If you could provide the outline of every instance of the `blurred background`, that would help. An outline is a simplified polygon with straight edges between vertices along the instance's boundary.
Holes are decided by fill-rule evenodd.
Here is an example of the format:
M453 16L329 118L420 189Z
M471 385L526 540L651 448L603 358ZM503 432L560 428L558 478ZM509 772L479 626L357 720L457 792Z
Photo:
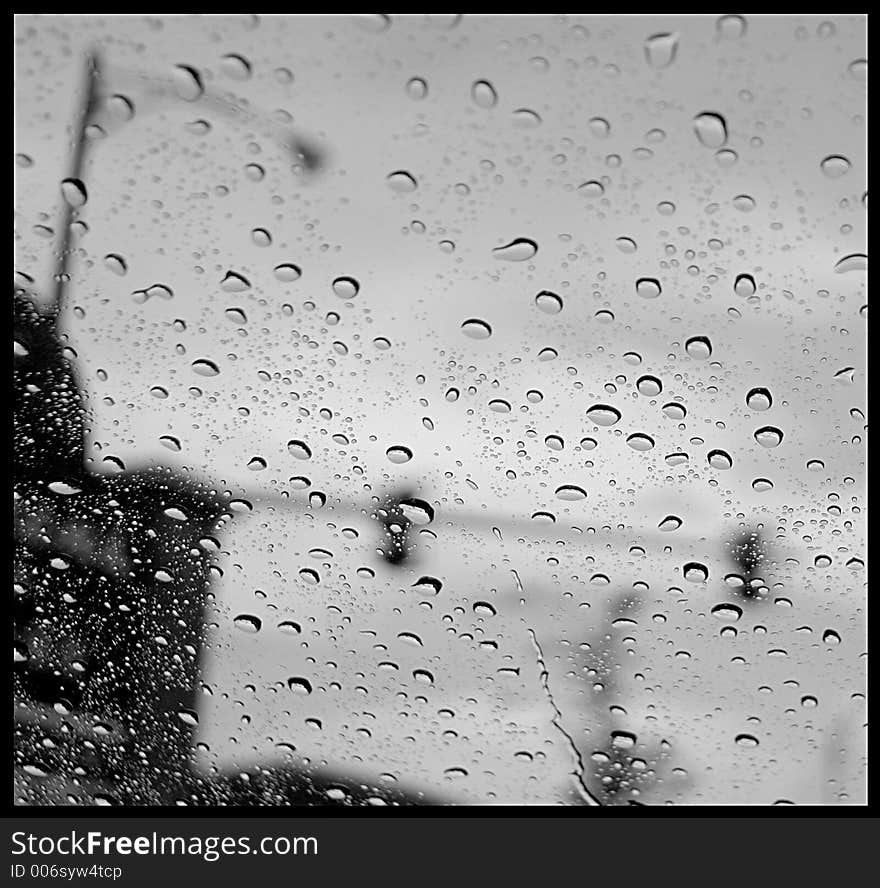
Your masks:
M21 804L845 804L865 801L865 632L866 30L863 16L352 16L17 16L15 157L16 801Z

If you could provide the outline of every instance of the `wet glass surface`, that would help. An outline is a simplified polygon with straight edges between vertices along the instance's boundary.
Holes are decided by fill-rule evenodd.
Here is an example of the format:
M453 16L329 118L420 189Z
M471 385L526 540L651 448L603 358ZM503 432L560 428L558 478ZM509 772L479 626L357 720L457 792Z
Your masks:
M566 804L851 804L865 801L866 547L866 31L863 17L493 17L367 15L323 17L18 17L16 37L15 508L15 799L18 804Z

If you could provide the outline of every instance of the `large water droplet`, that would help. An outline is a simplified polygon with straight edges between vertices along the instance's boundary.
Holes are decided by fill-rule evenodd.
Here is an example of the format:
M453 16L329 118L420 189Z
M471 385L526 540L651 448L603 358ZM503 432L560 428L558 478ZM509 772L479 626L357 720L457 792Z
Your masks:
M360 285L358 281L352 277L347 276L343 276L335 279L332 284L332 288L335 294L343 299L352 299L359 293Z
M560 485L555 492L558 499L568 501L577 501L585 499L587 495L586 491L578 485Z
M196 359L191 365L194 372L203 377L210 377L217 376L220 372L218 366L212 361L208 359Z
M636 281L636 291L639 296L646 299L653 299L659 297L662 291L660 283L657 279L651 278L641 278Z
M780 429L770 426L766 426L755 431L754 436L755 440L762 446L769 449L779 446L783 438L783 433Z
M597 425L607 427L615 425L621 418L621 412L612 406L608 405L597 404L589 408L586 412L586 417Z
M709 571L705 565L697 562L687 562L683 568L683 574L685 579L690 582L697 583L703 583L708 579Z
M846 256L841 259L835 264L834 269L835 273L845 273L853 271L867 271L868 258L866 254L858 253L854 253Z
M417 181L413 175L408 172L403 170L399 170L391 173L386 177L386 181L389 187L398 194L408 194L414 192L418 187Z
M755 411L763 411L768 410L772 406L773 400L771 394L768 389L760 387L750 389L746 396L746 403L749 408Z
M535 297L535 304L539 310L546 314L557 314L561 312L563 308L563 302L562 298L553 292L544 290L538 293Z
M88 199L87 188L80 178L65 178L61 183L61 192L65 200L71 208L77 209L85 205Z
M847 173L851 168L851 162L845 156L839 155L828 155L820 163L821 170L826 177L833 179L839 178Z
M532 258L536 255L538 248L538 244L528 238L516 238L516 239L501 247L493 249L493 254L497 259L514 262L519 262L528 260Z
M488 339L492 334L492 327L486 322L479 319L472 318L464 321L461 326L462 332L470 338L480 340Z
M707 148L716 149L720 148L726 143L728 135L726 120L721 114L714 112L703 112L694 117L694 129L697 137L701 144Z
M236 628L244 632L252 634L259 632L262 626L262 620L257 616L249 614L240 614L234 618L233 623Z
M307 460L311 458L312 452L308 445L303 441L296 439L288 441L287 446L288 452L297 459L303 460Z
M704 336L696 336L690 338L686 341L685 348L686 353L693 359L701 360L708 359L712 353L712 348L710 340Z
M727 470L731 468L733 464L732 457L725 450L715 449L709 452L707 456L707 461L712 468L723 470Z
M186 101L197 101L204 93L204 88L200 74L195 68L185 65L176 65L173 70L172 75L174 87L178 97Z
M662 392L662 382L657 378L650 375L644 375L639 378L636 383L636 387L639 393L645 396L650 397L656 396Z
M390 462L397 464L403 464L409 462L413 457L413 452L407 447L400 445L390 446L386 451L386 455Z
M247 278L236 272L228 271L220 284L221 289L225 292L230 293L239 293L250 289L251 285Z
M647 38L644 49L647 61L652 67L660 69L667 67L675 60L678 44L678 35L671 33L657 33Z
M472 84L471 93L472 99L477 106L484 109L489 109L495 106L499 100L495 89L489 81L485 80L477 80Z

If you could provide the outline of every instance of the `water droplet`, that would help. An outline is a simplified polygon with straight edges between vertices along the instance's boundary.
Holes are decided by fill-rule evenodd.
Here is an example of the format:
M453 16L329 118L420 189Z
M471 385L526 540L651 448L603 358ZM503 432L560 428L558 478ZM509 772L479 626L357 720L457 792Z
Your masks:
M243 292L250 289L251 285L247 278L240 274L232 271L228 271L220 284L221 289L225 292L230 293L236 293Z
M658 378L648 375L644 375L639 378L636 383L636 387L639 393L645 396L650 397L656 396L662 392L662 383Z
M678 44L678 35L671 33L657 33L647 38L644 49L647 61L653 67L659 69L667 67L675 60Z
M198 715L194 710L186 709L181 709L178 713L179 719L185 724L191 727L196 727L199 723Z
M752 296L757 291L756 283L752 275L748 274L738 274L735 280L734 287L734 291L739 297L746 298Z
M773 489L774 485L770 479L762 478L755 478L752 482L752 489L759 493L763 493Z
M419 578L416 582L412 584L412 588L420 594L425 595L438 595L443 586L442 582L437 578L429 576L424 576Z
M167 435L159 436L159 442L165 447L173 452L180 452L182 448L179 439L173 436Z
M646 299L653 299L659 297L662 291L660 283L657 279L651 278L641 278L636 281L636 291L639 296Z
M622 236L616 239L615 243L619 251L624 254L634 254L637 250L637 242L631 238Z
M853 271L867 271L867 266L868 258L866 254L858 253L854 253L846 256L841 259L835 264L834 269L835 273L845 273Z
M851 78L860 82L866 82L867 78L868 63L866 59L856 59L849 64L847 69L848 73Z
M606 119L599 117L594 117L589 120L588 125L592 134L598 138L604 139L608 137L611 129L610 124Z
M316 585L320 583L320 576L316 570L305 566L298 571L300 578L309 585Z
M301 277L302 271L297 265L290 263L278 264L274 269L274 274L277 280L284 283L289 283L295 281Z
M175 90L179 98L185 101L196 101L204 94L204 88L200 74L195 68L185 65L176 65L172 72L172 76Z
M686 580L693 583L704 583L708 579L709 571L705 565L697 562L687 562L683 568L683 575Z
M700 336L690 337L686 342L685 347L686 352L692 359L703 360L709 358L712 353L712 348L711 343L708 337Z
M767 388L757 387L751 389L746 396L746 404L751 410L758 411L763 411L768 410L772 406L773 400L771 394Z
M80 208L86 204L88 197L86 186L79 178L65 178L61 183L61 191L64 198L67 203L71 208L76 209Z
M406 83L406 91L408 96L415 100L421 100L427 97L428 93L428 84L423 78L417 77L413 77Z
M741 212L750 212L756 207L756 201L751 195L741 194L734 197L732 201L732 204L734 208Z
M464 321L461 326L462 332L470 338L478 340L484 340L489 338L492 334L492 327L486 322L479 319L472 318Z
M822 640L826 645L833 646L840 644L841 638L838 632L832 629L826 629L823 633Z
M633 433L627 437L626 442L631 448L637 451L645 452L654 448L655 442L649 435L642 433Z
M742 733L735 736L735 743L741 747L752 748L757 747L759 743L758 739L750 734Z
M261 471L266 469L267 465L266 460L258 456L253 456L247 464L247 468L252 471Z
M601 182L594 180L583 182L578 188L579 192L590 198L596 198L600 197L604 194L605 189Z
M423 643L420 637L414 633L408 632L400 632L397 636L398 639L409 645L419 647L423 647Z
M153 386L150 390L151 395L159 399L167 399L169 395L168 391L164 388L160 386Z
M407 447L399 445L389 447L386 451L386 455L390 462L397 464L401 464L409 462L413 457L413 452Z
M730 40L738 39L745 35L747 28L746 19L740 15L724 15L719 18L716 23L716 32L719 38Z
M386 182L391 189L397 193L402 194L408 194L414 192L418 187L417 179L406 171L400 170L390 173L386 178Z
M732 457L725 450L715 449L709 452L707 458L709 465L713 468L720 470L726 470L731 468L733 464Z
M779 446L783 438L783 433L780 429L770 426L766 426L755 431L754 436L755 440L762 446L769 449Z
M694 118L694 129L697 137L701 144L707 148L716 149L720 148L726 143L728 135L726 120L723 116L715 112L702 112Z
M615 408L609 405L596 404L586 411L586 416L597 425L607 427L615 425L621 418L621 412Z
M343 276L335 279L332 284L332 288L335 294L343 299L352 299L359 294L360 286L358 281L352 277L347 276Z
M294 621L288 621L280 621L277 625L278 630L285 634L292 635L299 635L302 631L300 624Z
M539 310L546 314L557 314L561 312L563 308L563 302L562 298L553 292L544 290L540 292L536 295L534 300L535 304Z
M664 405L661 409L665 416L673 420L678 421L684 420L687 414L687 410L682 404L675 402L671 402Z
M194 372L203 377L213 377L218 375L220 371L217 365L212 361L208 359L196 359L191 365Z
M125 276L128 270L126 260L118 254L111 253L104 256L104 263L107 268L115 274L119 276Z
M743 611L739 606L731 603L722 603L716 605L711 609L711 613L719 619L725 622L730 623L736 622L741 618Z
M495 89L489 81L485 80L477 80L472 84L471 91L471 95L472 99L477 106L484 109L489 109L494 107L498 101L498 97Z
M658 529L665 532L671 532L677 530L682 526L683 522L680 517L673 515L668 515L658 524Z
M576 485L561 485L556 489L555 493L558 499L568 501L577 501L585 499L587 495L586 491L582 488Z
M615 730L611 732L611 743L613 747L620 749L631 749L637 744L637 735L631 732L620 730Z
M232 53L222 56L220 63L220 69L225 76L237 81L245 81L251 78L252 72L252 67L250 62L244 57L238 54Z
M828 155L821 161L820 166L821 170L825 176L831 179L836 179L841 177L849 171L852 165L848 158L842 155Z
M310 681L303 677L290 677L287 681L288 688L292 691L299 694L310 695L313 689Z
M550 449L558 452L564 450L564 442L563 438L557 435L549 435L545 437L545 445Z
M488 405L490 410L497 413L510 413L512 408L509 402L503 399L491 399Z
M473 604L472 608L475 613L482 616L495 616L497 612L496 608L488 602L482 601L478 601Z
M403 500L398 504L403 516L413 524L418 526L430 524L434 519L434 510L432 506L423 500L414 498L408 498Z
M254 228L251 233L252 240L255 245L261 247L267 247L272 245L272 238L270 232L263 228Z
M287 446L288 452L297 459L304 460L310 459L312 455L312 451L304 441L295 439L288 441Z
M236 628L246 633L253 634L259 632L262 626L262 620L257 616L249 614L240 614L234 618L233 623Z
M515 127L522 129L533 129L539 127L542 122L540 115L533 110L525 108L519 108L512 111L512 122Z
M534 241L524 238L517 238L504 246L493 249L493 254L497 259L514 262L519 262L528 260L534 257L538 250L538 245Z
M225 311L225 318L236 325L243 325L247 323L247 318L245 312L239 308L227 308Z

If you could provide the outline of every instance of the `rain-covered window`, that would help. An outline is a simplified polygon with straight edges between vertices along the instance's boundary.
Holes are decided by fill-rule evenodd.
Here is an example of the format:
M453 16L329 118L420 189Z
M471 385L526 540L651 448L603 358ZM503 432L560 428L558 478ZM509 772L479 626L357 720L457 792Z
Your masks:
M618 805L861 803L865 798L866 24L862 16L376 16L18 16L16 30L14 361L15 576L14 581L15 799L18 804L275 805L499 804Z

